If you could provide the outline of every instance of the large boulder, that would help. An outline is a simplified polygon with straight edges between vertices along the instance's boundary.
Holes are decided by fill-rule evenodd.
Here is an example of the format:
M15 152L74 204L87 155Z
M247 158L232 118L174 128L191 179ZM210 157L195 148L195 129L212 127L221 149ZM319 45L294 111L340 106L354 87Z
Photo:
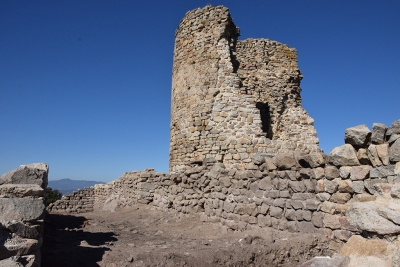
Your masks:
M0 185L5 184L37 184L44 189L47 187L48 181L48 173L49 169L47 163L32 163L34 164L21 165L20 167L0 176Z
M368 127L364 124L360 125L346 129L345 134L345 142L346 144L350 144L356 147L364 147L369 143L371 135L371 132Z
M377 144L383 144L385 141L385 135L388 128L385 124L379 123L374 123L372 128L372 132L371 139L372 143Z
M382 235L389 235L396 234L400 233L400 226L396 224L389 219L397 218L398 211L392 210L389 212L387 208L383 205L375 202L353 202L349 207L346 212L346 217L349 222L360 230L375 233ZM385 217L381 216L384 215Z
M329 160L333 165L338 166L355 166L360 165L360 164L358 160L356 152L352 145L348 144L347 144L340 146L333 149L329 154Z

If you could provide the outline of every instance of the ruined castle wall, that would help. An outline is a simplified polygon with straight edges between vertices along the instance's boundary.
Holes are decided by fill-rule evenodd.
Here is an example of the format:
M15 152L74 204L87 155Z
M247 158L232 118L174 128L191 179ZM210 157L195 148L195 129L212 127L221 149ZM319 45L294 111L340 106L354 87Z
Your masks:
M120 178L108 184L95 186L93 198L95 209L113 211L117 209L129 207L137 203L152 205L157 208L181 214L200 214L201 221L218 222L228 229L241 230L256 228L272 228L285 231L321 234L331 238L331 249L336 250L352 236L361 233L379 237L387 237L400 232L400 222L395 219L400 201L400 119L388 127L382 124L374 124L372 132L365 126L352 127L346 130L346 144L332 150L328 156L319 152L307 153L293 152L281 153L272 158L256 154L244 170L228 168L223 164L210 160L202 166L194 166L182 172L160 173L150 169L140 172L126 172Z
M229 167L244 169L251 163L251 157L258 152L278 153L289 150L318 151L318 142L312 120L301 107L300 90L300 73L297 66L297 56L295 50L276 42L264 40L255 40L237 41L240 32L231 19L228 8L207 6L202 9L198 9L188 12L181 22L176 32L173 70L170 153L170 171L184 170L195 162L200 162L207 158L213 158Z

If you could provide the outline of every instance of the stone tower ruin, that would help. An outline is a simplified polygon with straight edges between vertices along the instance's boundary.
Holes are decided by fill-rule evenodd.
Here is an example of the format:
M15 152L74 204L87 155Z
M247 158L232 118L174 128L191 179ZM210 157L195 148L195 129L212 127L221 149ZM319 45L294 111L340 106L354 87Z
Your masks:
M175 35L172 87L171 127L170 144L170 171L182 170L195 163L199 163L208 158L212 158L228 167L240 169L246 168L255 154L260 153L272 155L289 151L313 152L319 150L314 121L301 106L300 83L302 76L298 66L297 51L284 44L266 39L247 39L243 41L238 41L239 29L234 23L227 8L222 6L206 6L205 8L189 11L181 21Z

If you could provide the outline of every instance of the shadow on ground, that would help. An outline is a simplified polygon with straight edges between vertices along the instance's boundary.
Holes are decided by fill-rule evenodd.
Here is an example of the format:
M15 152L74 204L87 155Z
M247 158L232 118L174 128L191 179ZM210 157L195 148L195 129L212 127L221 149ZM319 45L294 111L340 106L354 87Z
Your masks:
M46 214L44 234L42 249L42 267L74 267L78 266L93 267L98 267L97 262L101 261L104 253L109 249L104 246L107 242L118 241L113 232L100 232L96 233L90 232L85 232L85 227L86 218L81 216L74 216L58 214Z

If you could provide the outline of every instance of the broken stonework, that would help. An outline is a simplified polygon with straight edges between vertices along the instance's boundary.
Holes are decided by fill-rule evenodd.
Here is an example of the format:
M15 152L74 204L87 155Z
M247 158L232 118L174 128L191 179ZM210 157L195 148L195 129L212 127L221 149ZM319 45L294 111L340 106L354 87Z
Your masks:
M48 173L48 165L44 163L38 163L34 164L22 165L20 167L1 176L0 181L0 262L0 266L35 266L40 267L40 248L43 240L42 236L43 222L45 214L45 208L43 196L47 185Z

